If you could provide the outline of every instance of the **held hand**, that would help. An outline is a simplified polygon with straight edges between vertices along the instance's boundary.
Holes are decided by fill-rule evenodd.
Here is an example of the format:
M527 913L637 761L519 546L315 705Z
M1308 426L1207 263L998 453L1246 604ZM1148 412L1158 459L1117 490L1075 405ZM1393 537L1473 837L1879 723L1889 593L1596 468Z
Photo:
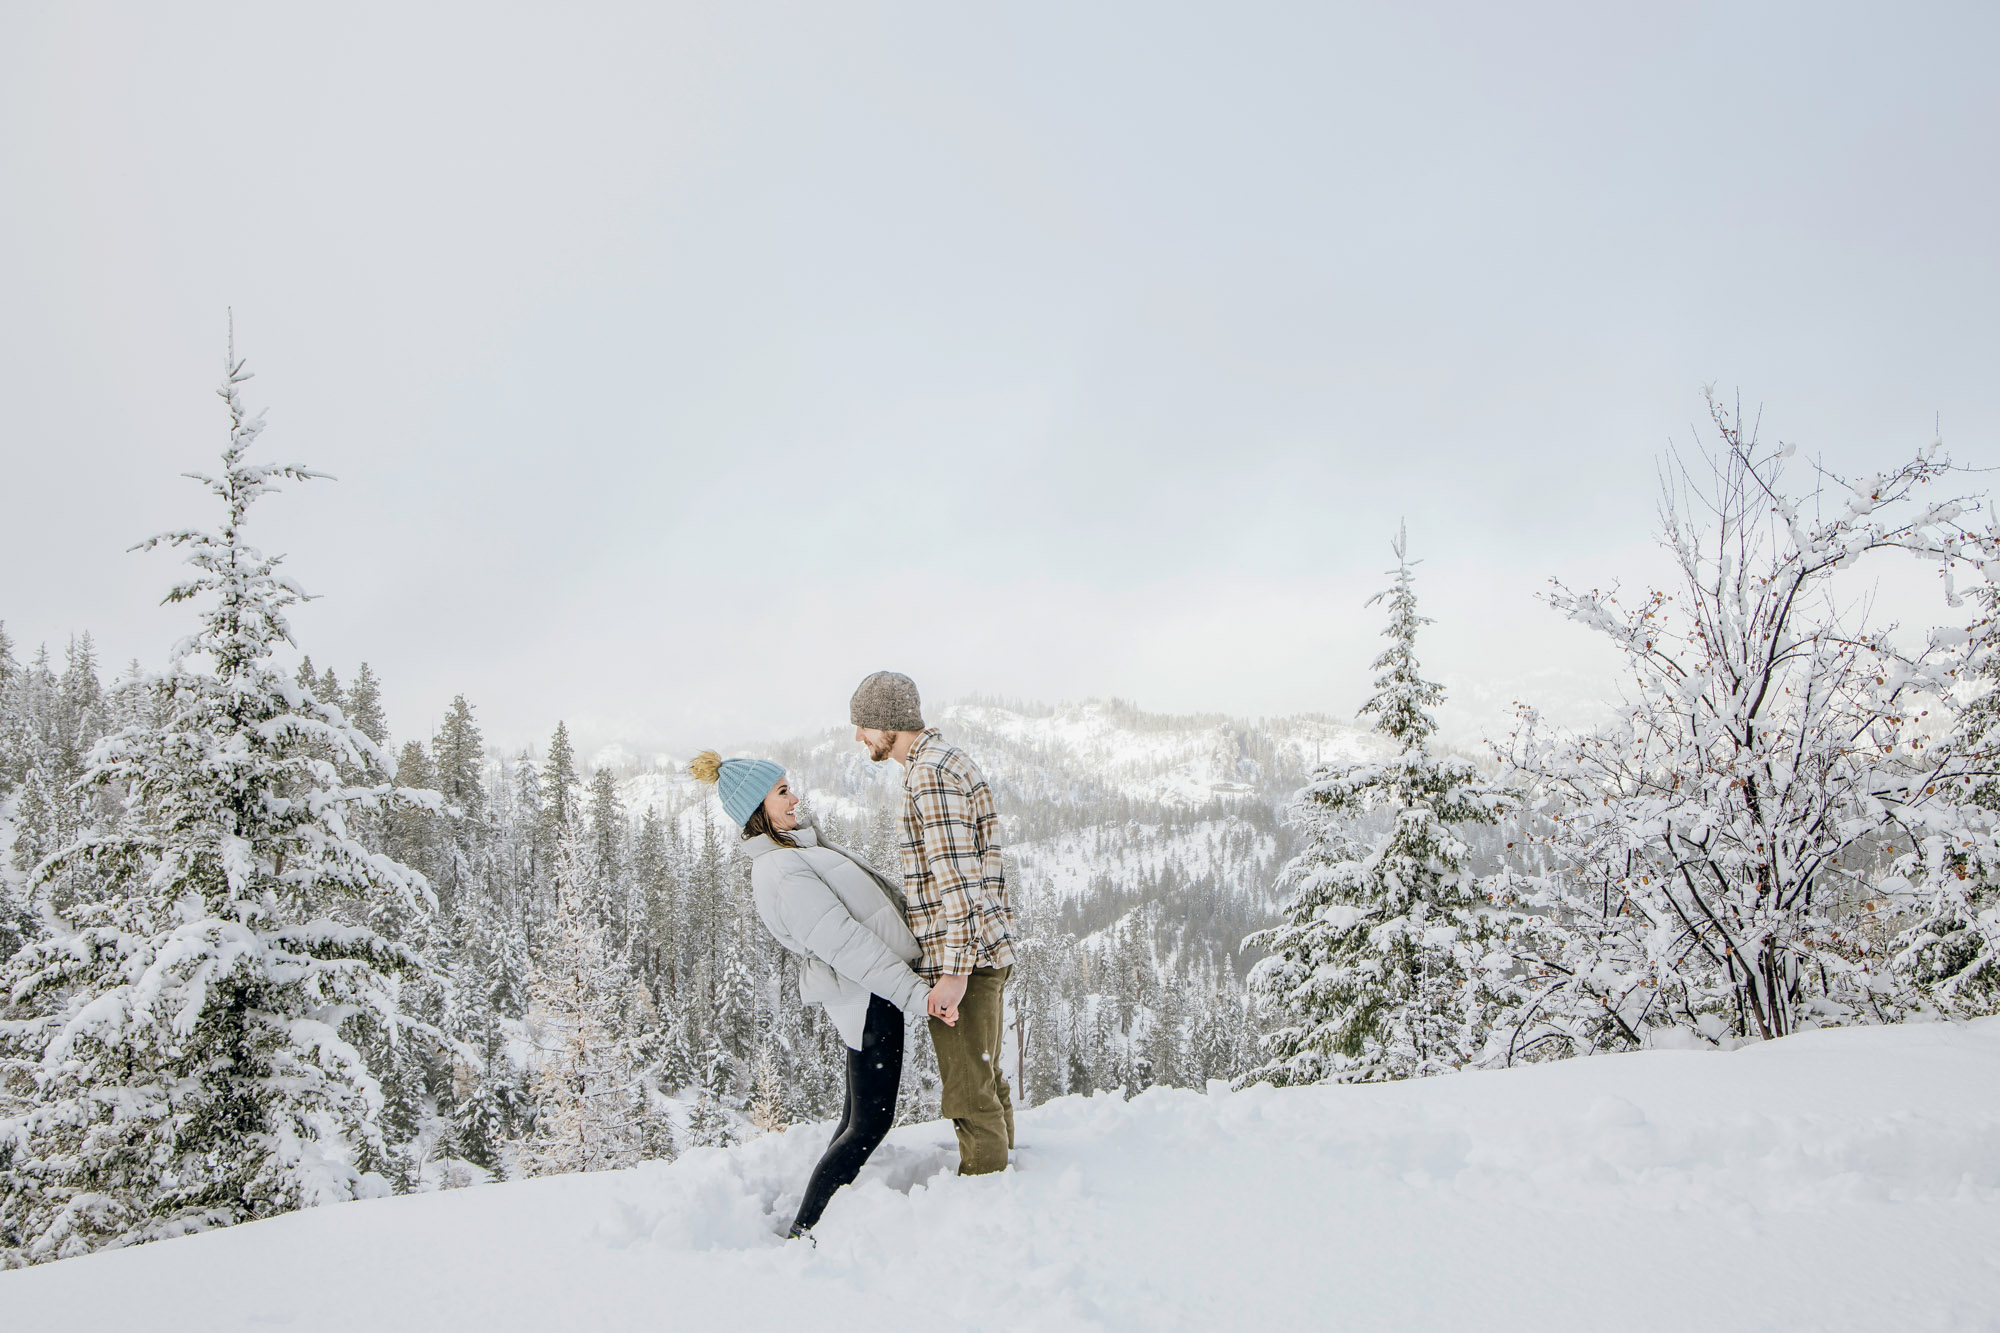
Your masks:
M965 974L943 976L932 988L927 999L927 1009L930 1015L950 1025L955 1025L958 1017L958 1006L965 993L968 978Z

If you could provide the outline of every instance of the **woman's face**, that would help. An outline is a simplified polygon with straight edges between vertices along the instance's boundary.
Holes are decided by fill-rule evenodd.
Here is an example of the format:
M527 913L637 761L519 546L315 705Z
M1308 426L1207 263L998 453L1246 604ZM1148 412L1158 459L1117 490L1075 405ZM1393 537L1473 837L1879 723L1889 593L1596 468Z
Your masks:
M763 804L764 811L773 828L782 831L794 830L799 826L795 812L800 798L792 792L788 779L781 779L767 795Z

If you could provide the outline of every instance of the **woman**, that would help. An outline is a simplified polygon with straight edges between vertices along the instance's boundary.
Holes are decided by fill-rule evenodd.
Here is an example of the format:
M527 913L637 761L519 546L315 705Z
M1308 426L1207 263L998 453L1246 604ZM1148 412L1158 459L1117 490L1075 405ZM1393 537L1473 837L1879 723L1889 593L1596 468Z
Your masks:
M723 759L713 751L698 756L689 767L694 778L716 785L725 812L742 830L744 852L752 858L753 899L760 918L782 946L802 959L800 990L803 1000L822 1004L848 1048L846 1108L829 1146L813 1172L789 1235L807 1236L837 1188L852 1182L894 1121L903 1058L904 1014L924 1016L929 986L911 967L922 951L908 927L902 890L855 854L823 842L796 818L799 799L791 790L783 769L769 760Z

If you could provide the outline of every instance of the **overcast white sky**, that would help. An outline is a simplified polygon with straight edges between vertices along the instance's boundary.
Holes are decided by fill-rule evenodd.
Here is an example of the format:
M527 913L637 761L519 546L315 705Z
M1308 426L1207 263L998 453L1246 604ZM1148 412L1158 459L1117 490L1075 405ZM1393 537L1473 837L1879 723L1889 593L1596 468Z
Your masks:
M728 743L841 721L854 680L880 666L908 670L934 699L977 691L1046 699L1118 694L1155 709L1349 713L1364 697L1390 534L1406 515L1433 627L1423 656L1456 689L1461 731L1515 694L1572 695L1599 663L1533 596L1550 574L1597 582L1645 573L1655 457L1701 416L1701 385L1740 386L1773 433L1852 469L1894 461L1935 433L1971 463L2000 463L1999 10L1992 6L762 5L37 5L0 7L0 620L27 647L91 629L109 660L159 662L188 616L159 606L170 559L124 554L134 540L211 516L183 470L207 465L224 438L216 383L228 306L270 412L269 453L338 475L260 506L257 533L322 600L296 614L300 645L344 674L364 658L385 678L398 733L424 733L462 691L498 743L526 743L567 717L591 742Z

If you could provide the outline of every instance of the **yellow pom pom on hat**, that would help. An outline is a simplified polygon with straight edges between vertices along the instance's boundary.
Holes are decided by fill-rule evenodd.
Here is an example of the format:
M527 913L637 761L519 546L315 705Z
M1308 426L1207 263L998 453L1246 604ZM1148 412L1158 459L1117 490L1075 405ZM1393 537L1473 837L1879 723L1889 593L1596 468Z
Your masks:
M702 752L689 763L689 772L695 779L708 784L716 784L719 779L720 767L723 761L719 753L711 750Z

